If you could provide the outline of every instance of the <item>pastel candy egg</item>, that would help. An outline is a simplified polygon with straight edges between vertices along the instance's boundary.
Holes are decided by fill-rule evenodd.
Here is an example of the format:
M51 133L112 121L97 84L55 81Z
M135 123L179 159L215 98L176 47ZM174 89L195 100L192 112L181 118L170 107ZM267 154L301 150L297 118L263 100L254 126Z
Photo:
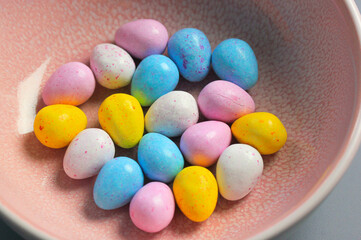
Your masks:
M38 112L35 118L34 123L34 131L35 135L40 142L44 145L51 148L62 148L68 146L69 144L77 134L86 128L87 122L87 118L83 111L76 107L71 105L57 104L54 105L46 106Z
M282 148L286 142L287 138L287 133L285 128L280 120L274 115L270 113L264 112L256 112L244 116L240 118L233 123L231 127L232 132L236 139L241 143L249 144L257 149L261 154L265 155L272 154L276 152Z
M199 116L197 104L193 96L187 92L181 91L172 91L162 96L155 101L151 106L146 114L145 119L145 127L148 132L157 132L169 137L174 137L179 136L189 127L197 123Z
M234 201L242 198L248 194L254 187L261 177L263 170L263 161L261 156L259 152L254 148L248 145L244 144L233 144L226 149L222 154L217 162L216 175L220 193L225 199Z
M139 101L142 106L149 106L157 99L161 96L175 89L178 83L179 79L179 73L177 67L172 60L165 56L161 55L151 55L142 60L138 66L135 72L132 80L131 89L131 94Z
M168 40L168 32L164 25L156 20L150 19L140 19L135 21L129 22L121 26L117 31L115 37L115 41L117 45L123 48L136 58L142 59L148 56L155 54L162 54L165 50Z
M209 42L205 34L201 31L197 29L191 28L186 28L176 32L169 40L168 45L168 54L170 58L174 61L178 68L182 76L189 81L193 82L197 82L203 80L207 75L210 69L211 59L211 47Z
M234 121L244 115L254 112L255 108L255 104L251 96L244 90L238 86L230 82L221 80L217 80L208 84L203 88L198 97L198 105L200 110L205 117L209 119L217 120L229 123Z
M129 211L132 222L140 229L146 232L152 233L161 231L168 226L172 219L174 215L175 208L175 204L173 194L170 188L166 184L158 182L152 182L147 184L138 191L135 195L131 201Z
M97 177L94 185L93 194L94 200L97 206L105 210L110 210L118 208L123 206L129 203L138 190L143 186L144 182L144 177L140 167L139 166L136 161L127 157L117 157L107 162L101 169Z
M207 169L203 167L197 166L189 166L191 167L184 168L176 177L173 184L173 191L177 205L187 218L195 222L201 222L207 220L213 212L216 206L217 201L218 197L218 189L216 180L212 173Z
M229 146L231 142L232 134L230 129L228 125L222 122L216 121L206 121L204 122L198 123L188 128L183 134L180 141L180 148L185 157L187 161L193 165L197 165L207 167L215 163L218 159L222 152Z
M175 143L167 137L157 133L149 133L144 135L139 144L138 149L138 161L145 174L149 179L168 183L173 180L178 173L183 169L184 164L184 160L182 155L179 149Z
M74 138L68 147L64 156L63 165L65 173L70 177L74 179L83 179L97 175L103 165L110 160L114 158L115 153L115 149L114 144L111 138L104 130L95 128L90 128L82 131Z
M238 39L227 39L220 43L214 50L212 56L212 65L213 69L219 78L232 82L239 86L245 90L249 89L255 85L258 79L258 66L257 62L256 57L251 47L245 41Z
M123 148L131 148L135 146L139 142L143 135L144 129L144 120L143 111L138 101L133 96L126 94L120 93L118 94L114 94L105 99L102 103L98 111L99 122L101 126L111 137L115 143L119 146Z
M94 76L90 68L84 64L79 62L71 62L63 65L58 68L50 77L46 83L42 92L42 96L43 100L46 105L61 104L67 104L76 106L82 104L88 100L92 95L95 89L95 81Z
M90 64L91 68L94 73L99 84L109 89L116 89L125 86L129 84L131 80L135 70L135 64L132 58L126 51L119 47L115 45L107 43L103 43L98 45L94 48L90 58Z

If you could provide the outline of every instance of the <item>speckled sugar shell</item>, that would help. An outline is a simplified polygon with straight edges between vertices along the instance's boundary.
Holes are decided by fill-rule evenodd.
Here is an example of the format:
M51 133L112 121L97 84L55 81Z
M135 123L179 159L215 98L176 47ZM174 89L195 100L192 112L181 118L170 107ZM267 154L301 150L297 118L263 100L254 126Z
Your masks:
M228 200L238 200L246 196L255 186L261 177L263 170L263 160L260 154L256 149L249 145L243 144L233 144L224 150L217 163L216 174L219 190L221 195Z
M99 84L107 88L112 89L116 89L125 86L129 84L131 80L135 70L135 64L133 60L129 54L123 49L115 45L107 43L103 43L96 46L93 51L90 58L90 64L91 68L94 73Z
M148 132L157 132L169 137L174 137L179 136L189 127L197 123L199 116L197 104L193 96L187 92L181 91L173 91L164 95L156 100L151 106L146 114L145 119L145 127Z
M114 158L115 153L115 149L114 144L111 138L104 130L95 128L88 128L79 133L73 140L68 147L64 156L63 165L65 173L71 178L76 179L82 179L94 176L98 173L103 165L108 161Z

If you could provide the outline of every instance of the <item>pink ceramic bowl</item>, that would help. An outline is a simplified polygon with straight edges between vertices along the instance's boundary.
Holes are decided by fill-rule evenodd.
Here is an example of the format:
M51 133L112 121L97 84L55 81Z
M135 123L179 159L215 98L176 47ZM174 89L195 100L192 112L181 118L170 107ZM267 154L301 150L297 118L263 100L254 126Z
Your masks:
M349 165L359 145L361 133L360 108L361 99L360 68L360 17L354 2L350 0L254 1L168 1L164 0L150 1L5 1L0 1L0 35L1 119L0 209L3 216L25 235L37 238L80 239L263 239L273 236L295 223L312 210L330 192ZM97 208L92 199L92 188L95 179L73 180L67 177L62 168L62 160L65 149L55 150L44 147L36 139L31 128L36 111L44 106L39 96L44 83L55 69L66 62L77 61L88 63L90 54L95 45L105 42L113 42L116 30L121 24L140 18L154 18L165 24L171 36L176 30L187 27L199 28L207 35L213 48L224 39L234 37L244 39L253 47L259 63L259 82L250 92L256 102L256 111L270 111L282 120L289 133L287 144L278 153L264 158L264 175L251 194L241 201L231 202L220 198L214 214L204 223L194 223L188 220L177 210L174 218L169 227L157 234L147 234L137 229L132 223L128 214L128 206L112 211L105 211ZM104 98L119 90L108 90L98 85L94 96L81 107L89 117L88 127L99 127L96 116L97 109ZM178 89L185 89L196 95L206 83L217 78L212 72L205 81L193 85L183 80ZM136 156L135 151L123 152L118 149L117 155Z

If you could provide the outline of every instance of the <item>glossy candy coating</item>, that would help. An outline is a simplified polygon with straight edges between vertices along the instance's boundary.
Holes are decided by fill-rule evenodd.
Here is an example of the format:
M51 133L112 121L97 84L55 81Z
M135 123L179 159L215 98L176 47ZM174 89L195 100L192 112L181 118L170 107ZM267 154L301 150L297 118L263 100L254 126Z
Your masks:
M68 146L69 144L77 134L86 128L87 122L87 118L82 110L72 105L57 104L45 107L38 112L35 118L34 123L34 131L35 135L40 142L44 145L51 148L62 148Z

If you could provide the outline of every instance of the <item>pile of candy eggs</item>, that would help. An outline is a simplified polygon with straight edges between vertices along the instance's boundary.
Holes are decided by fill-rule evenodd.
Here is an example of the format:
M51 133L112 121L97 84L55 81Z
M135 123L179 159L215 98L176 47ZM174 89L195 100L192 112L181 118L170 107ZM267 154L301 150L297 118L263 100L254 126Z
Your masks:
M129 212L132 222L140 229L147 232L157 232L167 227L173 218L176 205L186 217L195 222L202 222L209 218L215 209L219 194L227 200L236 201L246 196L255 186L260 179L263 171L262 155L274 154L286 144L287 132L281 121L273 113L255 111L255 102L246 90L255 86L258 79L258 66L255 54L249 44L239 39L228 39L220 43L212 52L210 43L202 31L192 28L181 29L169 38L167 29L160 22L150 19L141 19L122 25L115 34L115 44L101 43L94 48L90 57L90 67L80 62L70 62L59 67L50 77L43 88L42 97L46 106L37 113L34 123L34 134L43 145L52 148L67 148L63 162L64 171L72 179L84 179L97 175L93 190L94 201L99 208L109 210L120 208L130 203ZM118 93L109 96L99 105L98 118L101 128L87 128L87 117L78 106L86 102L94 94L96 82L107 89L117 89L130 85L130 94ZM199 82L207 76L211 68L221 80L212 81L203 88L196 100L189 92L176 90L181 75L186 81ZM138 146L137 161L124 156L115 156L116 148L129 149ZM215 176L207 168L216 164ZM142 59L137 67L132 57ZM198 123L201 113L207 120ZM231 145L232 135L239 143ZM179 146L172 140L180 136ZM169 57L162 55L167 47ZM150 107L144 115L143 107ZM191 166L185 167L185 159Z

